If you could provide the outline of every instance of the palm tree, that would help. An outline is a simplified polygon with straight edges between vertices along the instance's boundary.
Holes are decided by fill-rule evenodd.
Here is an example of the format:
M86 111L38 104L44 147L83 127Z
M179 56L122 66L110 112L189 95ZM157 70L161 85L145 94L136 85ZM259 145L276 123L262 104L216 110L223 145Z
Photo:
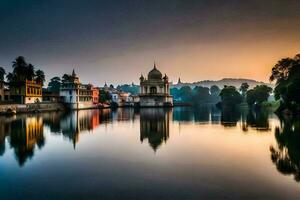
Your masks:
M6 73L4 69L5 68L0 67L0 81L4 81L4 76Z
M13 60L13 66L12 64L13 70L13 74L18 81L25 81L25 80L27 77L27 68L28 64L26 62L24 57L22 56L20 56L16 58L14 62Z
M10 83L14 81L14 77L15 78L13 73L9 72L6 76L7 81Z
M29 80L33 80L35 76L35 72L34 67L32 64L28 64L28 66L26 68L26 79Z
M42 86L45 81L45 75L43 71L42 70L38 70L35 72L35 76L36 78L35 79L37 82L42 84Z

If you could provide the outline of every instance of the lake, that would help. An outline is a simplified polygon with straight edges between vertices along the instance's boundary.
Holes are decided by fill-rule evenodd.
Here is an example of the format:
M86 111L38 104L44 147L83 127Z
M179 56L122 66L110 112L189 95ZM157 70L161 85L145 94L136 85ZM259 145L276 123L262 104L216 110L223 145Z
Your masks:
M221 113L218 109L205 107L201 108L177 107L172 109L161 109L157 108L136 110L132 108L119 109L112 111L108 109L100 110L84 110L67 113L59 112L19 115L10 117L0 116L0 191L1 199L201 199L300 199L300 119L280 119L274 114L266 112L239 112Z

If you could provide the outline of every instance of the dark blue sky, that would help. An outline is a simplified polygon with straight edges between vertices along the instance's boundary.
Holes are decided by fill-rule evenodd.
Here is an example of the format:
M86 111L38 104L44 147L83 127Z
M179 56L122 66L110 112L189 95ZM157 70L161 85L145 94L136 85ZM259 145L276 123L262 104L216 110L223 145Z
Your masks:
M45 71L48 79L54 76L70 72L74 68L83 81L97 84L110 83L137 82L140 73L147 73L151 68L155 59L162 72L166 72L175 81L180 75L184 81L193 81L205 79L218 79L224 77L236 77L255 78L261 80L267 80L271 65L281 57L292 56L299 52L300 45L298 39L300 32L300 1L272 0L258 1L213 1L209 0L187 1L166 0L162 1L143 0L137 1L111 1L89 0L85 1L71 0L0 0L0 66L4 66L6 70L11 70L11 62L17 55L24 55L28 61Z

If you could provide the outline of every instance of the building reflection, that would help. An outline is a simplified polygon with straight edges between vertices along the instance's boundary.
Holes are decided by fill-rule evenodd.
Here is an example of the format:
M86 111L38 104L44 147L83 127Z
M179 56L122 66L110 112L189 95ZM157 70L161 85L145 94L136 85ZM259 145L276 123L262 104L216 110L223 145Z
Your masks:
M134 122L137 116L139 116L140 130L140 142L146 141L154 151L158 150L162 144L168 141L170 133L170 124L172 121L179 122L179 128L181 123L186 123L188 122L197 124L220 124L226 127L231 126L237 126L238 122L243 131L248 131L249 128L253 128L259 131L265 131L270 132L269 115L265 113L251 113L231 112L227 113L211 108L200 108L182 107L171 109L156 108L140 109L120 109L112 110L108 109L98 110L84 110L67 113L65 112L55 112L27 115L19 115L11 117L0 116L0 156L5 154L8 147L12 148L18 161L21 166L34 155L35 149L43 147L46 141L44 134L48 133L56 135L62 135L69 143L75 149L80 139L81 134L92 134L94 129L101 125L107 126L112 123ZM297 126L289 122L283 121L284 126L276 129L278 133L276 135L278 140L279 148L272 147L272 157L277 159L280 166L281 160L275 155L280 155L282 148L285 144L287 149L292 150L297 144L291 147L287 145L293 144L288 140L296 140L300 138L290 139L291 134L278 134L292 131L296 132L299 131L299 121ZM300 148L296 150L300 152Z
M285 175L293 175L296 182L300 182L300 118L289 118L285 117L280 119L281 121L281 125L275 129L275 136L277 144L275 145L271 145L270 148L272 162L276 165L277 170L281 173Z
M79 142L79 134L86 132L90 132L102 123L108 123L111 119L112 116L109 109L104 110L85 110L68 113L62 112L52 112L39 114L25 115L19 115L12 117L0 116L0 156L4 155L4 154L7 149L6 144L8 143L13 150L20 167L24 165L26 161L34 156L34 152L36 148L41 148L45 145L44 128L49 128L52 135L53 134L62 135L70 140L75 148L77 143Z
M74 149L75 149L76 145L79 141L79 134L86 131L89 132L94 129L98 126L100 125L100 111L97 109L93 110L87 110L75 111L67 115L62 119L60 121L60 126L62 135L72 141Z
M167 141L169 137L169 126L170 116L170 112L169 108L168 110L161 108L152 109L150 108L143 108L145 109L140 109L140 141L143 142L145 141L143 140L147 140L149 144L155 152L160 147L162 143Z
M28 116L24 116L15 120L8 124L11 126L7 129L11 132L9 132L9 140L8 140L11 148L13 148L16 158L20 166L23 166L25 162L29 159L33 157L36 145L39 149L43 147L45 143L45 140L43 128L43 121L42 117L37 116L37 117Z

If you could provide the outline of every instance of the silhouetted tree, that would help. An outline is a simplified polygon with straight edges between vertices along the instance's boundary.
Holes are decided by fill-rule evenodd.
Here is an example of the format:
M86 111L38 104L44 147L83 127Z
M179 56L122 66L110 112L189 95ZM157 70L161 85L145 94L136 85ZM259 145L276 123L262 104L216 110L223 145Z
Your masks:
M224 86L220 93L221 101L221 107L224 108L230 108L230 109L234 108L242 102L242 97L240 93L238 92L234 86Z
M43 71L41 70L37 70L35 73L35 75L36 79L35 77L36 82L41 83L43 86L43 84L45 81L45 75Z
M245 98L247 91L249 88L249 86L247 82L243 83L242 83L239 89L239 91L243 94L241 95Z
M280 98L281 102L281 105L279 109L279 111L283 110L284 109L288 109L293 112L295 112L295 113L300 111L300 78L300 54L298 54L293 58L285 58L278 61L272 69L272 73L270 77L271 82L272 81L276 81L276 86L274 90L275 98L275 99L279 100Z
M220 89L217 85L214 85L210 87L211 100L213 104L214 102L214 104L217 103L219 100L220 102L220 97L219 95L221 90Z
M60 78L56 76L57 77L53 77L50 81L48 85L48 90L52 92L59 92L61 83L61 79Z
M299 131L300 133L300 123L299 118L281 118L281 127L276 127L275 132L275 136L277 143L276 147L275 145L270 146L271 158L273 162L276 166L278 171L286 175L293 175L296 182L300 181L300 137Z
M191 102L192 96L192 89L188 86L184 86L180 88L179 93L180 96L182 101L187 102Z
M110 100L111 100L111 96L108 91L102 90L100 90L99 95L99 101L102 103L104 103Z
M210 98L209 88L200 86L196 86L193 90L193 94L192 101L194 104L198 104L209 103L211 99Z
M175 88L171 88L170 90L170 94L173 96L174 100L178 100L180 97L179 93L179 89L174 87Z
M13 62L13 66L12 64L13 69L12 76L11 80L14 81L25 81L25 80L27 77L27 68L28 64L26 62L24 57L22 56L17 57Z
M62 82L65 82L70 80L70 75L66 74L65 73L62 77Z
M29 80L34 80L36 74L35 73L34 66L32 64L28 64L26 67L26 79Z
M6 73L4 69L5 68L0 67L0 81L4 81L4 78Z
M217 95L218 96L219 95L221 90L220 89L217 85L212 85L210 88L210 93L213 95Z
M14 78L14 76L10 71L6 76L7 81L9 82L13 82Z
M19 56L11 63L13 63L12 65L13 71L7 75L6 79L7 77L8 82L23 82L26 80L35 80L36 75L38 75L38 79L41 79L40 82L42 79L42 74L39 72L43 72L41 70L37 70L37 73L39 74L36 74L34 67L32 64L28 64L23 56ZM43 77L43 80L45 80L45 77Z

